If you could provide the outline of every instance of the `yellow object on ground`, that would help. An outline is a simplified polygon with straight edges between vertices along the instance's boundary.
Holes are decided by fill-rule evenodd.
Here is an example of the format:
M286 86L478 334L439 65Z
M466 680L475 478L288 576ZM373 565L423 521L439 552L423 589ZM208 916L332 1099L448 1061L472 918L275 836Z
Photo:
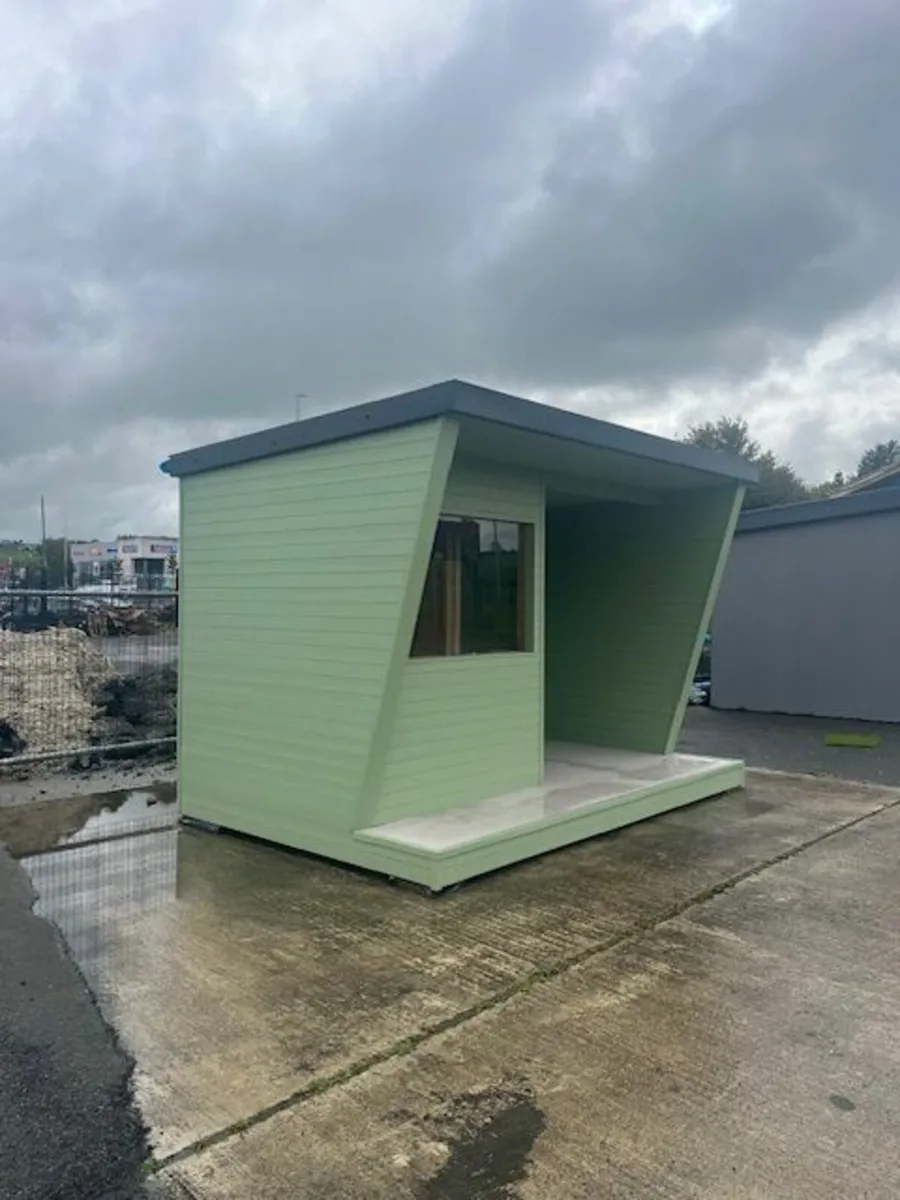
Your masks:
M880 736L868 734L842 733L829 733L824 738L824 745L831 746L872 749L878 746L881 742Z

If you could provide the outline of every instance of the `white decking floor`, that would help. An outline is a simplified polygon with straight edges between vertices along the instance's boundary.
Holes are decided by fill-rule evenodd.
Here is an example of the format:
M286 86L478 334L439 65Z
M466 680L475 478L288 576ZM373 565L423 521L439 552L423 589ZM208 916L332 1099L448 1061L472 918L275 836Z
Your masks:
M389 842L395 846L435 853L457 850L483 838L507 834L552 818L562 818L587 809L611 807L641 792L665 791L669 787L708 776L713 777L741 765L735 761L680 754L660 755L563 743L548 743L545 758L545 777L542 785L490 798L482 802L366 828L357 832L365 838Z

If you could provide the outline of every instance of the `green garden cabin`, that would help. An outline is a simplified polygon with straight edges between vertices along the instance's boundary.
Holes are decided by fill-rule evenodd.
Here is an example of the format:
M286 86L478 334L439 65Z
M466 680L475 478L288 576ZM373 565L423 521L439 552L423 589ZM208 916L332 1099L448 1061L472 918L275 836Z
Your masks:
M743 785L744 764L674 752L692 680L751 468L742 461L459 381L451 381L178 454L162 465L181 484L179 784L182 815L421 884L435 889Z

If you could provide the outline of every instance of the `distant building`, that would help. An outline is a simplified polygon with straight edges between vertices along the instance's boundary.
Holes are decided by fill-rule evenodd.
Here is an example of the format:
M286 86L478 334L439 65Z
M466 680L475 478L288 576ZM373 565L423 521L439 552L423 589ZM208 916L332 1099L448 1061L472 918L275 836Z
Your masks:
M69 543L69 556L72 566L73 586L96 582L103 579L112 577L118 557L118 550L116 542L91 541L74 541Z
M124 535L110 542L96 540L69 542L69 553L73 575L73 585L77 587L105 580L115 581L124 587L134 589L160 590L175 587L178 559L178 538L149 535Z
M177 538L151 535L122 535L117 540L117 557L120 564L120 577L123 585L154 590L173 586L177 569L179 545Z
M715 708L900 723L900 694L897 665L900 660L900 554L900 487L884 486L829 499L750 511L741 516L712 624L712 704Z

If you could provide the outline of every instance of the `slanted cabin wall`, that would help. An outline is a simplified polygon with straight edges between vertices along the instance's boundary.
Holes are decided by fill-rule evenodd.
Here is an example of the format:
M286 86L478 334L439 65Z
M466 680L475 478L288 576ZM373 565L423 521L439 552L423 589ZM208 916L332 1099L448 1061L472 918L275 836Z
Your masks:
M439 421L183 479L182 484L182 552L180 755L180 798L185 814L295 845L310 837L347 833L356 827L363 788L396 646L416 614L407 601L410 579L424 565L455 442L455 426Z
M679 733L688 691L739 511L742 490L734 485L671 493L661 504L650 506L603 503L547 511L546 674L546 738L658 753L671 751Z
M448 514L534 524L533 582L534 624L533 650L527 652L472 655L442 658L408 658L403 668L386 755L377 788L372 823L380 823L477 801L539 783L543 774L543 589L544 496L542 483L531 475L506 474L488 464L455 460L439 511Z

